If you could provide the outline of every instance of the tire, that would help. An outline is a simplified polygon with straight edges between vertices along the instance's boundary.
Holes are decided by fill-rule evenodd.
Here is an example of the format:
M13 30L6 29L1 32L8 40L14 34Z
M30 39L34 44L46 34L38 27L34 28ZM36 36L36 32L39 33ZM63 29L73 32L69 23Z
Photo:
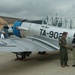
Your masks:
M29 57L32 52L27 52L27 57Z
M26 54L23 52L21 53L16 53L16 56L18 60L22 60L26 58Z
M38 54L46 54L46 51L40 52L39 50Z

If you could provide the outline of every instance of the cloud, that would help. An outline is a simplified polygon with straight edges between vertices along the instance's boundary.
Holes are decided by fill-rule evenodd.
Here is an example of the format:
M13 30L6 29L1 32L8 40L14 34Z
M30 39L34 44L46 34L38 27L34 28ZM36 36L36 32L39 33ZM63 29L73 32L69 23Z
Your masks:
M75 12L74 6L75 8L74 0L0 0L0 15L13 17L26 18L34 19L35 17L35 19L39 18L43 18L45 15L49 15L52 16L56 14L54 13L58 13L59 16L64 17L65 17L69 18L67 17L72 18L73 17L74 19L75 15L74 10Z

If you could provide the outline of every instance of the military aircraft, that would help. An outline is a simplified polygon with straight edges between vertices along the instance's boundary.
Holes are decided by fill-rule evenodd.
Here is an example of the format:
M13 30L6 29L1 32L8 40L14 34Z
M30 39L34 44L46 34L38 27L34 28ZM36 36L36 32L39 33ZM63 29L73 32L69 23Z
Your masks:
M71 43L73 38L74 32L75 34L75 29L71 29L59 27L48 25L50 24L40 24L30 23L23 21L16 21L13 26L13 32L15 36L17 36L16 38L4 39L0 39L0 52L12 52L16 54L16 56L19 60L23 60L24 59L32 53L32 52L37 51L37 52L45 54L47 50L48 51L52 51L59 50L59 45L58 40L62 35L63 32L67 32L68 34L67 39L67 43L69 48L72 49L72 45Z

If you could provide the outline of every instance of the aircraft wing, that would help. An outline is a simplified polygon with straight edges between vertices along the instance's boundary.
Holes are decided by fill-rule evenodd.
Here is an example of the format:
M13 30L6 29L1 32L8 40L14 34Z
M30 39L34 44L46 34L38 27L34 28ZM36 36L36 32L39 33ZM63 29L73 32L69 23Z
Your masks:
M32 51L52 51L57 50L60 48L50 43L48 43L42 40L30 38L12 38L10 39L0 39L0 52L19 52Z

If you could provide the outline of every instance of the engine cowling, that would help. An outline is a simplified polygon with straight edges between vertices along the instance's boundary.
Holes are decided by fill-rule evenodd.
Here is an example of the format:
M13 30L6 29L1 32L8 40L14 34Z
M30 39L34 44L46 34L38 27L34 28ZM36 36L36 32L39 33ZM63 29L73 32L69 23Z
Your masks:
M13 32L15 36L19 37L24 38L28 36L37 36L35 35L39 36L40 30L41 25L32 23L25 22L17 21L14 23L13 30Z
M31 23L24 22L18 21L17 20L14 24L13 28L13 32L15 36L23 38L29 35L30 29L30 27Z
M20 30L17 29L18 26L21 26L21 23L23 22L17 21L14 23L13 30L13 32L15 36L20 37L21 37L20 34Z

